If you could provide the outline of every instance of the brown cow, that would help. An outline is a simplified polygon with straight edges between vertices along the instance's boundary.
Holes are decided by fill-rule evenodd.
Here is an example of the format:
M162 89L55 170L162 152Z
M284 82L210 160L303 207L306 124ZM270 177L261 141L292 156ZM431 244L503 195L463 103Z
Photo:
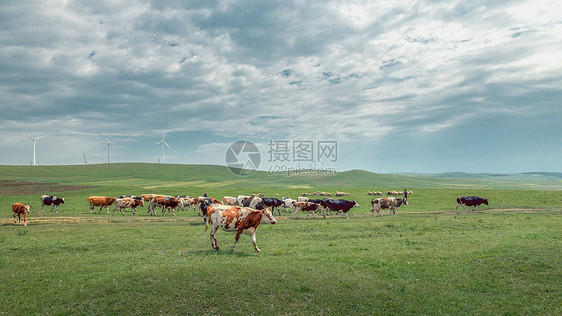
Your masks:
M208 207L207 211L208 223L205 222L206 225L205 230L206 231L210 222L211 228L210 236L212 247L217 250L219 249L215 234L219 226L223 231L232 232L236 231L235 241L231 249L234 252L236 244L242 233L249 234L257 252L261 251L258 247L256 241L255 233L260 223L269 224L267 223L274 224L278 221L273 216L269 209L259 210L255 210L250 208L226 205L213 204Z
M154 212L156 207L162 207L162 212L164 216L167 209L171 211L174 216L176 216L174 209L178 207L180 201L176 198L171 196L157 195L151 199L149 207L149 209L152 205L152 215L156 215L155 214Z
M99 210L98 214L101 213L102 207L106 207L108 215L109 213L109 206L113 204L114 203L116 199L115 197L97 196L91 196L87 199L89 200L90 208L90 213L95 213L94 206L100 206L100 210Z
M12 205L12 209L14 218L14 223L21 223L21 214L23 214L24 218L24 226L27 226L27 220L26 222L27 213L31 212L30 211L30 207L32 206L25 205L21 203L15 203Z
M295 209L295 214L297 221L298 219L298 213L299 211L303 211L307 212L307 217L305 218L308 218L309 213L312 212L313 216L314 219L315 217L315 212L320 208L320 204L315 203L311 202L296 202L294 203Z

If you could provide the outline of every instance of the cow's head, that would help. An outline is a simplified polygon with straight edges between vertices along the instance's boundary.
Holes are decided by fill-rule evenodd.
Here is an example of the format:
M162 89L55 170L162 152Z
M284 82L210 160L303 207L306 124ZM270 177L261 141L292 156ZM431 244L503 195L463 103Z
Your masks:
M484 204L488 205L488 200L484 198L483 201Z
M270 209L263 209L263 214L261 219L261 223L264 224L276 224L277 222L278 221L274 218Z
M409 205L409 204L406 198L404 198L400 199L401 203L399 204L405 205Z
M61 204L65 204L65 199L64 198L60 198L58 199Z
M30 213L30 208L32 207L28 205L24 205L25 211L25 213Z
M353 199L354 204L353 207L360 207L360 206L355 199L354 201Z

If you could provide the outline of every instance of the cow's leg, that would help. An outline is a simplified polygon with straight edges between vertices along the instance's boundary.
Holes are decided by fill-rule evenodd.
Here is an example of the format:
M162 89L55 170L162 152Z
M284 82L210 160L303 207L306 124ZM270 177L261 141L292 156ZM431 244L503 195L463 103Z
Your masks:
M462 206L464 211L467 212L465 206L465 204L463 203L460 205Z
M257 252L261 252L262 251L258 248L256 240L255 231L252 233L251 234L251 239L254 245L254 247Z
M347 211L346 213L345 211L346 219L349 219Z
M456 213L458 209L458 206L460 206L460 203L457 203L457 205L455 211Z
M18 214L14 212L13 214L14 218L14 223L17 223L17 218Z
M477 212L478 212L478 208L477 210L478 206L479 205L475 205L474 211Z
M42 203L41 210L41 212L44 212L44 208L45 204Z
M211 224L211 227L210 236L212 248L216 249L214 250L219 250L219 247L216 239L215 234L217 230L217 228L215 225Z
M124 213L122 208L119 208L119 209L123 216L125 216L125 213ZM129 210L127 208L124 209Z
M236 233L235 240L233 245L231 249L231 251L235 251L235 247L239 239L241 234L242 234L243 230L238 230Z
M51 210L52 213L53 209L57 208L55 207L57 206L53 203ZM58 214L58 209L57 212Z
M106 208L107 214L110 214L109 209L109 205L107 205Z
M27 212L24 212L24 226L27 226L26 218L27 216Z

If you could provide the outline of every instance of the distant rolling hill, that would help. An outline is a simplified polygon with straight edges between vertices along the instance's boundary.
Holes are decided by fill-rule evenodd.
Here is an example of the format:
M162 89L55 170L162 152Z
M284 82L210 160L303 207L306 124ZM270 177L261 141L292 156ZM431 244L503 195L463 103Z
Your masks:
M489 189L537 189L562 190L562 174L541 172L508 174L466 173L418 174L378 174L362 170L352 170L330 175L299 174L295 175L270 175L264 171L259 171L249 176L242 177L233 174L225 166L209 165L186 165L135 163L116 163L110 164L55 166L0 166L0 180L11 180L41 182L55 182L61 184L84 185L125 185L149 187L182 186L205 187L277 188L346 188L353 187L374 188L466 188Z

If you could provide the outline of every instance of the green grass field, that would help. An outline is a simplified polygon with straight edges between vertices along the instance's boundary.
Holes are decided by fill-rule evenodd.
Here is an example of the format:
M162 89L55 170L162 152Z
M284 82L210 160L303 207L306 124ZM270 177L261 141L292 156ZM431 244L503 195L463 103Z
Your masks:
M562 189L555 179L512 179L500 183L481 177L471 179L422 176L376 175L360 171L340 174L336 177L275 177L259 174L246 178L235 177L222 167L137 164L26 167L0 166L0 179L27 183L17 187L0 181L0 285L0 314L368 314L561 314L560 300L562 296L561 237ZM144 207L134 216L89 214L87 199L88 195L109 195L153 193L200 195L206 191L213 197L262 192L266 194L295 197L305 191L349 191L348 199L356 199L362 207L351 210L350 219L297 219L283 212L276 225L260 225L256 239L262 252L256 254L248 235L242 235L235 252L230 251L235 234L220 231L216 234L221 250L213 250L200 217L190 211L179 211L177 216L148 216ZM367 191L401 189L405 187L415 192L409 197L410 205L400 207L395 216L371 217ZM455 198L460 195L477 195L489 198L490 205L482 207L479 212L455 213ZM40 215L40 194L55 194L65 197L67 204L61 206L58 214L48 211ZM10 207L15 201L32 205L28 226L14 225Z

